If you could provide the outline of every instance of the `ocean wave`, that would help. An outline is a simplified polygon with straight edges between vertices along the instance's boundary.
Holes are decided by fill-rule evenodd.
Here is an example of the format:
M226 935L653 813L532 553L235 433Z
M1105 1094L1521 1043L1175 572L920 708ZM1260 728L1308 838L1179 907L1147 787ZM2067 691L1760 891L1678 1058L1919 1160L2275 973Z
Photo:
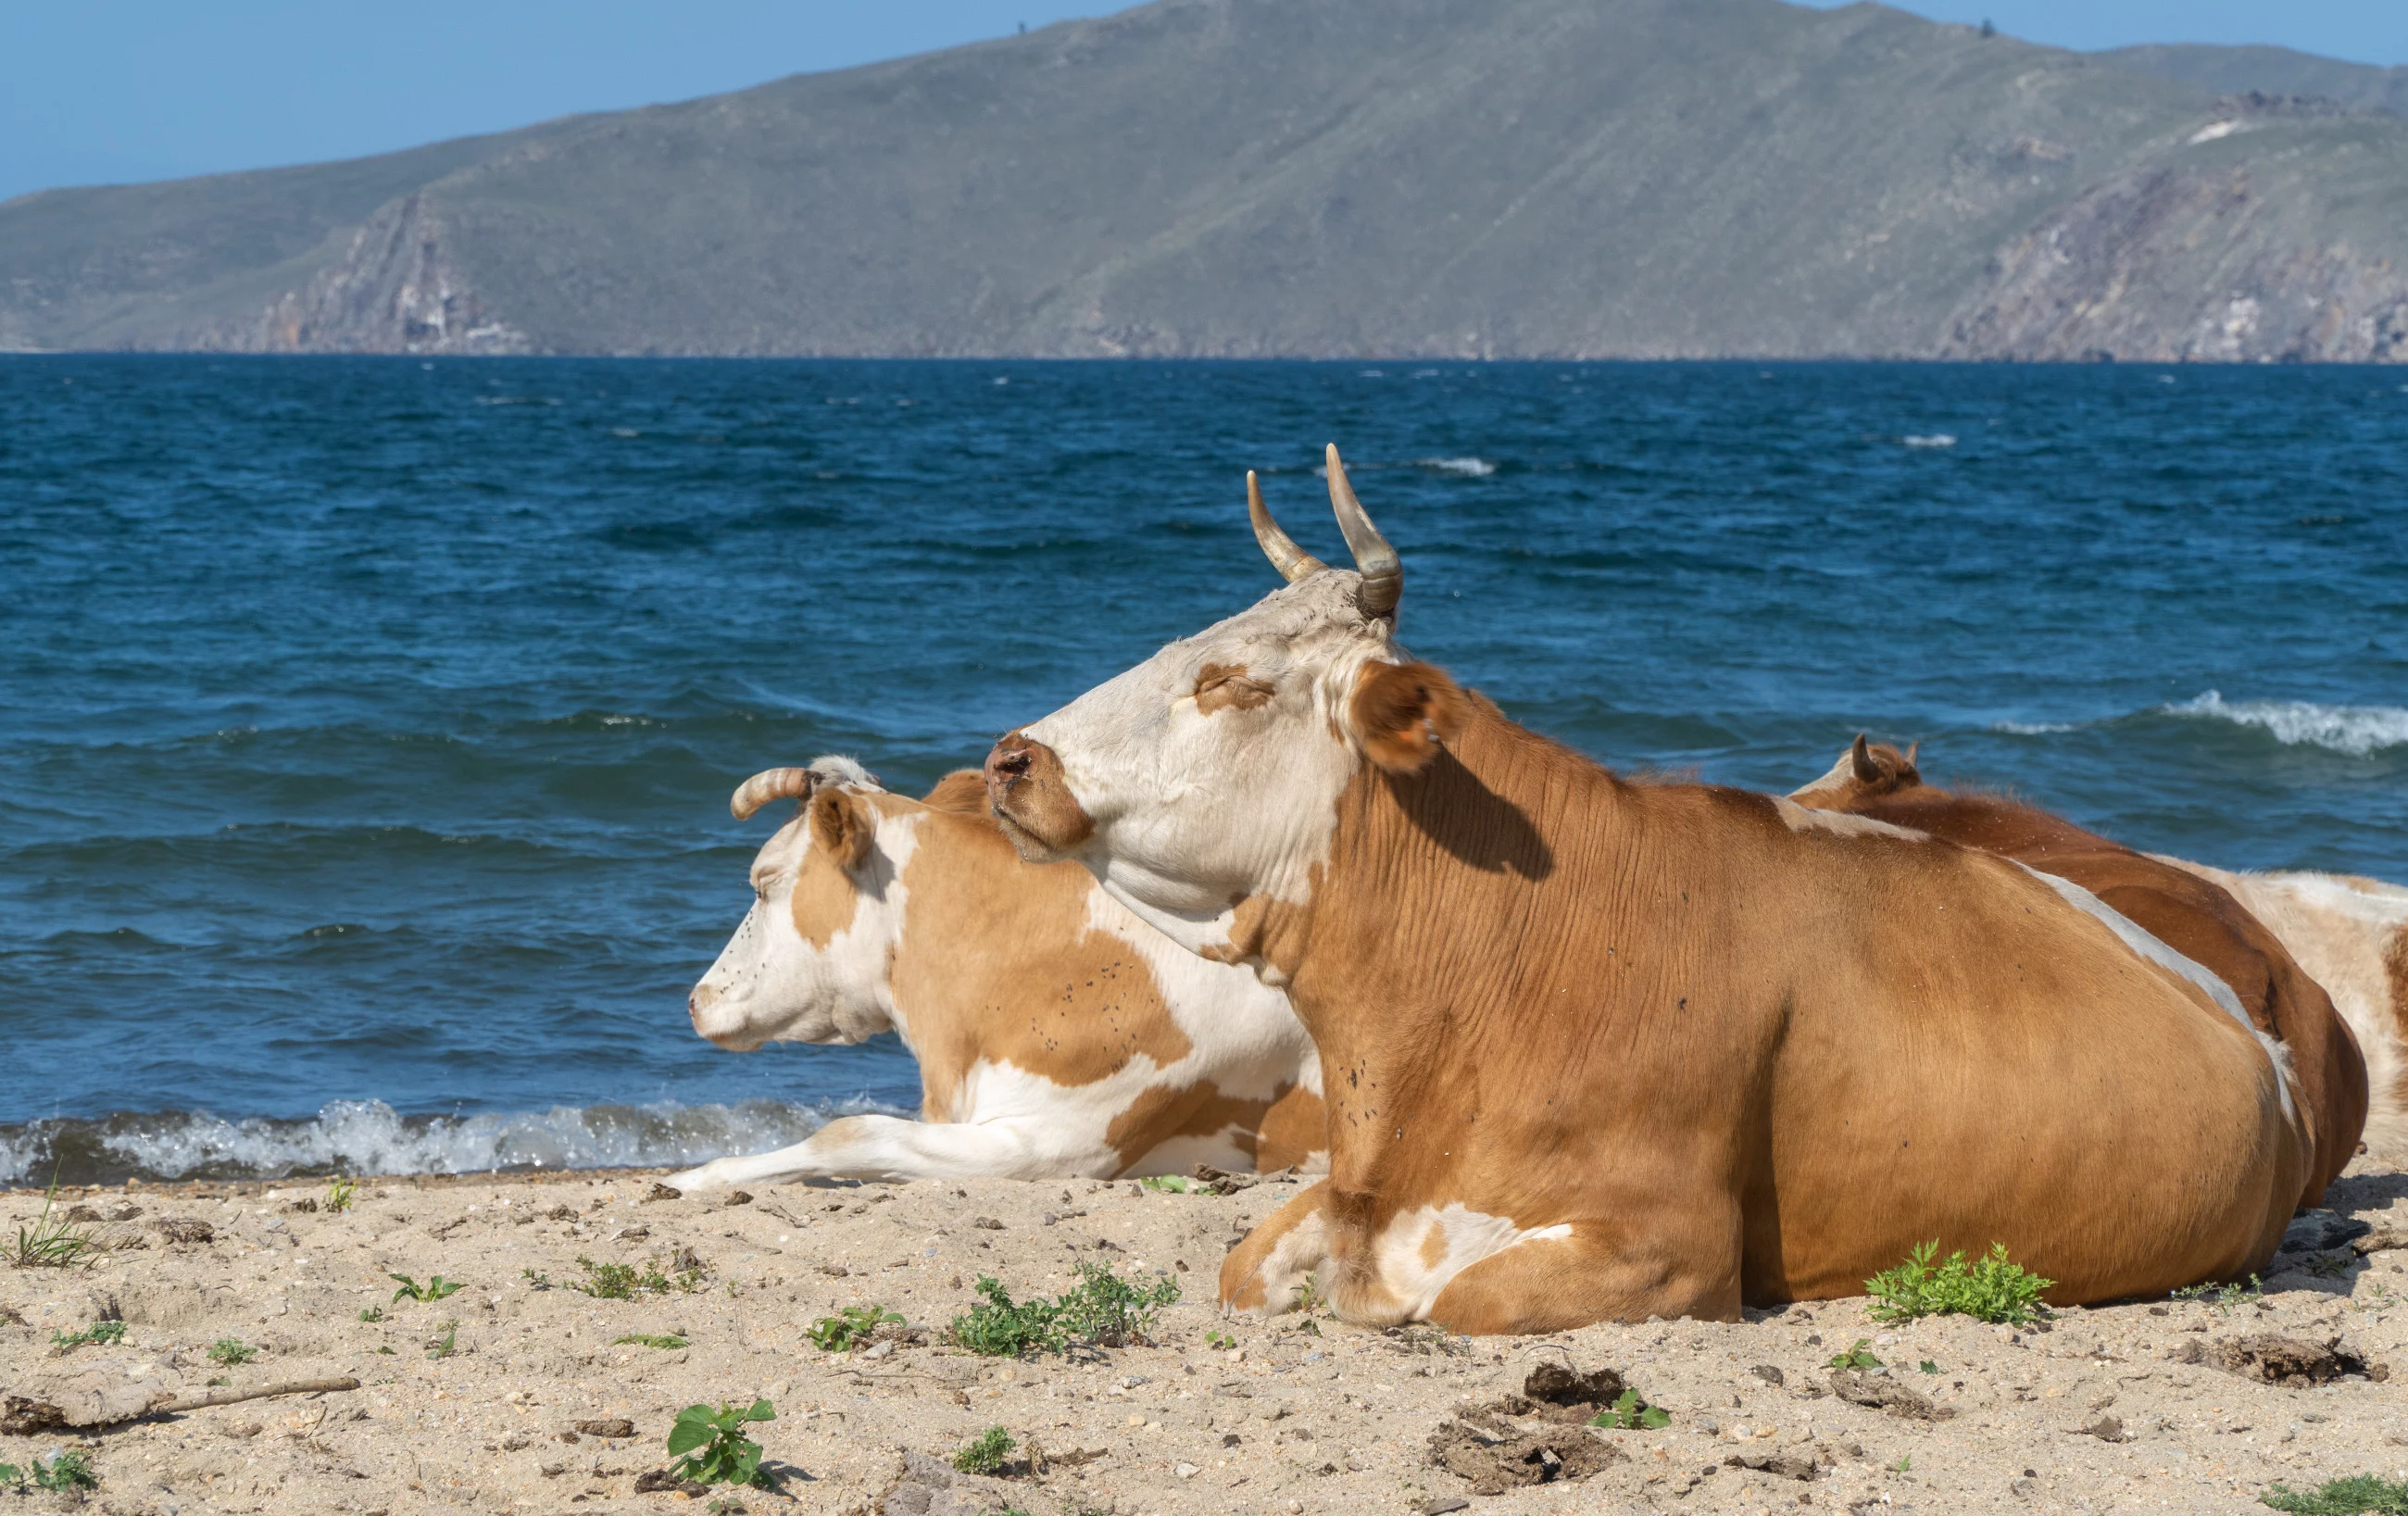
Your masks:
M1902 445L1912 449L1944 449L1956 447L1957 439L1954 435L1938 433L1924 435L1906 435L1899 439Z
M834 1118L861 1113L912 1114L858 1095L808 1106L764 1099L731 1104L559 1107L538 1112L405 1116L376 1100L329 1102L311 1119L222 1118L205 1112L122 1113L96 1120L50 1119L0 1127L0 1181L22 1184L119 1182L124 1180L267 1179L322 1174L452 1174L508 1169L689 1166L727 1154L760 1151L798 1142Z
M1416 465L1438 472L1473 478L1484 478L1496 474L1498 465L1492 462L1474 456L1425 458L1415 460Z
M2263 729L2286 745L2307 745L2364 758L2382 749L2408 745L2408 710L2400 708L2336 706L2300 701L2227 701L2212 689L2190 701L2158 708L2161 714L2192 719L2214 719Z
M2061 722L2029 722L2011 721L2001 721L1991 723L1990 731L2007 735L2030 736L2060 734L2076 730L2078 723Z

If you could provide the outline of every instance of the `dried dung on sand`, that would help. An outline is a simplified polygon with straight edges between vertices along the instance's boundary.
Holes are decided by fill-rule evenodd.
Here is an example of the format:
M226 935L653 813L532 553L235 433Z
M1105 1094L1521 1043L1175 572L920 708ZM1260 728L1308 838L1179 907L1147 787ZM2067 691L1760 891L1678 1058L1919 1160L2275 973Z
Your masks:
M1817 1478L1822 1466L1809 1452L1796 1451L1767 1453L1746 1453L1730 1455L1724 1460L1726 1466L1751 1470L1802 1481L1810 1481Z
M1629 1387L1620 1373L1609 1367L1584 1373L1553 1362L1540 1365L1526 1378L1520 1396L1508 1396L1502 1407L1509 1414L1529 1416L1555 1423L1584 1423L1612 1406Z
M1955 1407L1935 1403L1930 1398L1885 1375L1855 1370L1834 1370L1830 1376L1831 1391L1841 1398L1854 1404L1882 1409L1901 1418L1929 1421L1947 1420L1957 1414Z
M1522 1434L1495 1424L1482 1428L1460 1420L1443 1423L1428 1439L1428 1456L1434 1466L1469 1480L1473 1495L1492 1495L1532 1485L1585 1479L1627 1457L1622 1451L1576 1425Z
M2346 1375L2361 1375L2375 1381L2388 1379L2387 1366L2373 1362L2335 1337L2321 1343L2309 1339L2261 1332L2218 1343L2204 1355L2217 1366L2240 1376L2287 1388L2304 1388L2329 1383Z

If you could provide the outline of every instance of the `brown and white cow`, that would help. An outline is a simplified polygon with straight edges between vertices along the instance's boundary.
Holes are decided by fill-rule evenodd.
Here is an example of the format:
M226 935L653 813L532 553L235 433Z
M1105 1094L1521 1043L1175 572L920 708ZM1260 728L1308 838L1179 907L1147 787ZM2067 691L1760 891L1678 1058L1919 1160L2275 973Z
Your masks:
M2293 958L2329 992L2336 1008L2354 1031L2367 1065L2370 1095L2365 1132L2370 1145L2396 1153L2408 1146L2408 888L2363 877L2304 871L2232 872L2174 858L2160 860L2222 886L2277 935Z
M1247 964L1283 987L1319 1047L1329 1115L1331 1175L1259 1225L1224 1264L1226 1308L1276 1312L1313 1276L1343 1316L1373 1323L1426 1317L1467 1332L1535 1332L1648 1315L1735 1318L1744 1304L1850 1294L1921 1240L1978 1251L1995 1240L2052 1280L2058 1303L2149 1294L2263 1266L2301 1193L2313 1153L2275 1060L2209 993L2214 979L2071 887L1985 853L1759 794L1691 784L1635 784L1521 727L1395 642L1401 565L1355 501L1332 448L1328 487L1360 573L1328 568L1296 546L1252 500L1258 538L1289 584L997 742L985 765L993 805L1026 857L1080 860L1134 910L1199 954Z
M1996 793L1942 788L1924 782L1912 754L1859 736L1828 772L1789 796L1802 806L1868 817L2004 857L2082 887L2156 938L2215 974L2227 993L2217 997L2228 1012L2279 1043L2317 1152L2300 1203L2313 1206L2356 1155L2368 1113L2368 1069L2357 1038L2323 987L2289 952L2281 937L2222 886L2185 867L2138 852L2058 817Z
M800 810L762 848L751 870L757 901L688 1002L695 1031L725 1049L749 1051L771 1040L853 1044L892 1027L920 1062L924 1120L862 1115L835 1119L800 1144L764 1154L719 1159L669 1180L682 1190L833 1177L872 1179L1097 1177L1184 1172L1198 1162L1227 1169L1321 1165L1326 1143L1315 1052L1283 996L1243 970L1196 959L1143 925L1077 867L1024 865L988 816L977 774L953 774L921 802L886 793L852 760L826 758L750 778L730 803L738 819L782 796L801 799Z

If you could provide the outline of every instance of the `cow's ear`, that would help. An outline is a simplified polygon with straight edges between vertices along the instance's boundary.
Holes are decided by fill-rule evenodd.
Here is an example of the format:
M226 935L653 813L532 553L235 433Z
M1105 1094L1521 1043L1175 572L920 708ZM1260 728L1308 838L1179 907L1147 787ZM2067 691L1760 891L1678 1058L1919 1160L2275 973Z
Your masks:
M819 789L810 803L810 830L814 843L845 871L856 869L867 857L875 837L877 815L866 798L844 789L831 786Z
M1366 755L1376 766L1392 773L1412 774L1428 765L1443 745L1459 736L1467 711L1467 698L1448 675L1431 665L1417 662L1400 665L1373 663L1364 670L1352 701L1352 721Z

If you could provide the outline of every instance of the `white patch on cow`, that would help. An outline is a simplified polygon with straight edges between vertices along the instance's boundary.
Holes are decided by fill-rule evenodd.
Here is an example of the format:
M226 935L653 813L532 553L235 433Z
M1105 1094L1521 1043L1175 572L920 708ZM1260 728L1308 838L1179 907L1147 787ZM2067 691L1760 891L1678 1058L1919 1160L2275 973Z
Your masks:
M2296 1119L2291 1060L2287 1047L2257 1028L2229 985L2200 964L2177 951L2114 909L2090 891L2070 880L2016 864L2049 885L2069 903L2101 921L2133 953L2172 973L2197 987L2261 1046L2273 1068L2286 1121Z
M1928 841L1928 834L1853 813L1813 809L1799 805L1789 798L1774 797L1775 809L1792 832L1821 831L1842 836L1877 836L1914 841Z
M1788 799L1800 802L1827 794L1835 799L1847 795L1856 781L1854 770L1854 751L1844 750L1829 770L1806 785L1790 792Z
M1099 885L1088 894L1087 927L1123 941L1149 970L1175 1024L1197 1051L1169 1072L1174 1075L1193 1064L1197 1077L1211 1077L1225 1094L1268 1099L1283 1086L1302 1082L1319 1093L1319 1060L1284 994L1263 984L1251 968L1201 958L1170 940Z
M806 819L799 815L772 837L756 858L754 876L767 884L695 991L691 1003L696 1032L733 1051L751 1051L771 1040L848 1045L893 1027L903 1030L887 984L887 955L904 930L909 893L900 880L918 842L919 811L889 816L881 811L874 845L863 865L854 872L854 914L823 947L813 947L795 926L791 904L795 883L815 844Z
M1472 1210L1456 1201L1442 1208L1422 1207L1394 1216L1372 1245L1378 1281L1395 1297L1400 1320L1425 1320L1446 1286L1467 1267L1526 1242L1568 1238L1572 1231L1567 1223L1531 1228L1518 1227L1511 1219ZM1429 1258L1433 1229L1437 1234L1439 1255L1434 1263Z
M1326 860L1339 799L1362 763L1347 723L1357 675L1366 663L1406 658L1389 637L1390 621L1367 621L1354 607L1358 575L1326 569L1274 593L1246 610L1162 651L1023 730L1060 758L1065 782L1095 828L1076 852L1120 901L1191 952L1228 945L1231 902L1253 894L1293 904L1308 899L1313 868ZM1201 713L1191 697L1199 672L1210 664L1241 666L1274 694L1263 706Z
M2165 856L2159 860L2223 887L2272 933L2300 967L2325 990L2357 1040L2367 1066L2370 1099L2365 1131L2369 1144L2382 1150L2408 1142L2408 1050L2401 1036L2407 1008L2396 1007L2386 958L2408 932L2408 889L2373 880L2303 871L2236 873Z
M1262 1285L1265 1298L1260 1306L1244 1309L1225 1309L1225 1314L1260 1319L1279 1315L1298 1306L1298 1293L1309 1280L1316 1280L1326 1298L1329 1280L1320 1277L1325 1265L1328 1263L1328 1231L1324 1211L1316 1209L1281 1237L1251 1276Z

